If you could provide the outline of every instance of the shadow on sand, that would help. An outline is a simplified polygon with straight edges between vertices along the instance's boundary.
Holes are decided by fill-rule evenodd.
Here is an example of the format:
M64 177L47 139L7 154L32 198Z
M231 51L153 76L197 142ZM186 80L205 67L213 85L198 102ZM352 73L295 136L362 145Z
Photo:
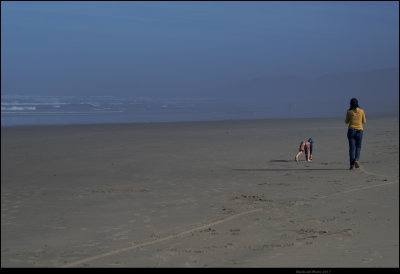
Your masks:
M335 171L342 170L346 170L348 169L326 168L280 168L282 169L276 168L268 168L264 169L231 169L234 171L309 171Z
M256 168L240 169L242 168L234 169L231 170L235 171L250 171L248 172L255 171L329 171L348 170L344 168L309 168L305 167L303 168L266 168L262 169ZM293 160L288 160L281 159L277 160L272 160L269 162L278 163L295 163L295 161ZM296 164L307 163L307 161L299 160Z

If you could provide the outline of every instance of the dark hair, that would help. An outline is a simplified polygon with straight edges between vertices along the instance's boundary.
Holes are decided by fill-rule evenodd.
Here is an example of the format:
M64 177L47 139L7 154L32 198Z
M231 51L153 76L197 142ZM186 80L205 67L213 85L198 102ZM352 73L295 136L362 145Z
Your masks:
M356 110L354 109L359 108L358 101L356 98L352 98L350 101L350 106L349 110Z

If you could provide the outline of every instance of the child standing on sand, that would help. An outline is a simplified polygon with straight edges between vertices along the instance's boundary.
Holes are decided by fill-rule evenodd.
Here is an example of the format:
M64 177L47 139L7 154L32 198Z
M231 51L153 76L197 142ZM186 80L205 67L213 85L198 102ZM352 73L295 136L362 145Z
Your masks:
M303 141L300 143L299 152L296 154L295 159L297 162L298 160L298 158L302 153L304 150L307 162L311 162L312 160L312 148L314 141L314 140L312 137L307 140L308 141Z

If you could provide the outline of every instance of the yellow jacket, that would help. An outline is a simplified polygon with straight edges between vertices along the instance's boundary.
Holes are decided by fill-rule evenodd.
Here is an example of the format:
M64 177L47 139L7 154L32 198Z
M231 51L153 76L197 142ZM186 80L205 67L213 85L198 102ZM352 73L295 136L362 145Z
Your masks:
M366 121L366 120L364 111L360 108L356 108L355 110L348 110L346 116L346 121L345 119L346 124L349 123L349 127L348 128L358 129L359 130L363 130L363 128L362 124L367 122Z

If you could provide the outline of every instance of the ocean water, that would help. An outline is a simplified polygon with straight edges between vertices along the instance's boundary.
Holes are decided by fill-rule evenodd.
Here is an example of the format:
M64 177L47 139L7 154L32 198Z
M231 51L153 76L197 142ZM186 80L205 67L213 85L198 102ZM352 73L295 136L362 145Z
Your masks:
M7 96L2 95L1 100L1 126L38 125L94 124L109 123L135 123L158 122L203 121L276 118L287 118L294 114L294 105L281 106L274 104L270 105L266 102L242 100L236 100L231 98L225 99L199 98L171 98L96 96L23 96L19 95Z

